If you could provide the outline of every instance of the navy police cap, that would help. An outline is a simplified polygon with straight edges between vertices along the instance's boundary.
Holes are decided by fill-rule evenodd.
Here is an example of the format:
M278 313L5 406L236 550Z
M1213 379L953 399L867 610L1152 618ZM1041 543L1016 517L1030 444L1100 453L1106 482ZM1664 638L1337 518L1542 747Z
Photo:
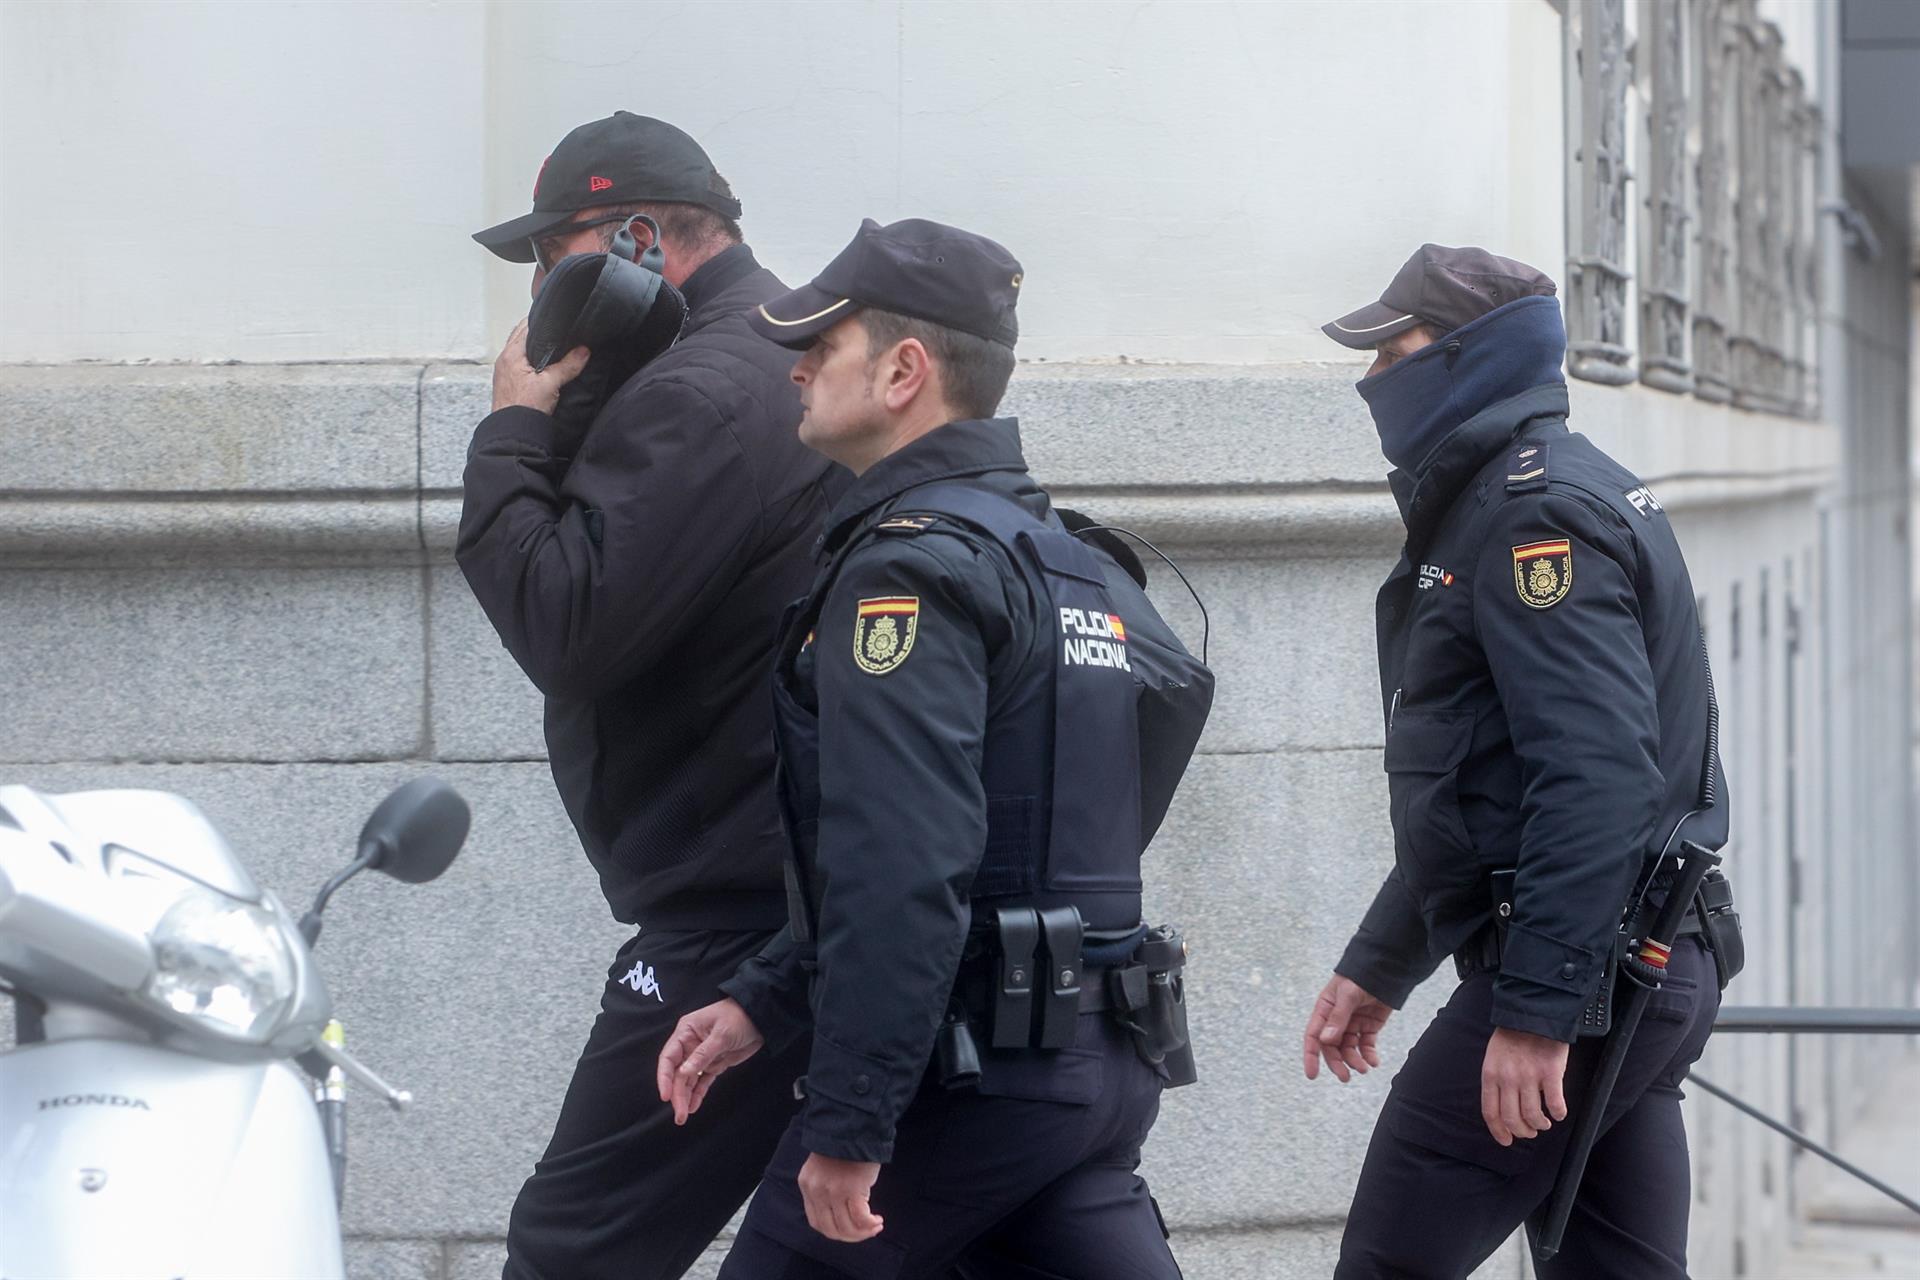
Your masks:
M850 244L826 266L812 282L760 306L749 318L759 333L788 348L805 349L821 333L865 307L901 314L1013 347L1019 335L1015 311L1023 275L1021 265L1003 246L985 237L928 220L907 219L884 226L866 218Z
M1443 333L1451 332L1499 307L1523 297L1555 294L1554 281L1527 264L1474 247L1449 247L1430 243L1422 245L1404 264L1379 299L1321 327L1325 335L1351 349L1369 349L1423 322Z

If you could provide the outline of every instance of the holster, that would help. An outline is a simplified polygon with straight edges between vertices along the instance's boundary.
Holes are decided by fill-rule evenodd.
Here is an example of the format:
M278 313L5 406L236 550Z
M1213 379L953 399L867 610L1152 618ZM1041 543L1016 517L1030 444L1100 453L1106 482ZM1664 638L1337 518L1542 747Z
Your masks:
M1198 1077L1189 1035L1183 980L1186 946L1181 932L1173 926L1163 925L1149 929L1132 956L1131 963L1108 972L1107 980L1114 1018L1133 1034L1136 1051L1143 1061L1161 1071L1167 1088L1194 1084Z

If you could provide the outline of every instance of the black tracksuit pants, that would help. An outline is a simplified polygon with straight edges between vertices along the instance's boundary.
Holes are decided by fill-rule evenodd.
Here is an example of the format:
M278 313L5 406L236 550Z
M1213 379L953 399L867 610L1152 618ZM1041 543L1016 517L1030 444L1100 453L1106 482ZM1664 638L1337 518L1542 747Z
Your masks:
M610 970L598 1017L577 1065L547 1150L511 1210L504 1280L678 1280L756 1187L796 1107L791 1084L805 1072L810 1041L804 1036L783 1054L761 1053L722 1076L697 1114L680 1128L655 1091L656 1057L681 1016L721 998L717 986L770 939L766 933L644 931L622 946Z
M1490 1034L1491 972L1464 981L1409 1054L1377 1122L1346 1226L1336 1280L1453 1280L1466 1277L1524 1222L1530 1238L1541 1227L1563 1154L1604 1041L1579 1040L1570 1055L1564 1087L1571 1115L1534 1139L1517 1139L1505 1149L1494 1141L1480 1114L1480 1072ZM1690 1189L1688 1150L1680 1106L1683 1079L1704 1048L1719 1006L1714 962L1697 936L1676 943L1664 987L1652 995L1617 1082L1558 1256L1537 1269L1542 1280L1684 1280Z

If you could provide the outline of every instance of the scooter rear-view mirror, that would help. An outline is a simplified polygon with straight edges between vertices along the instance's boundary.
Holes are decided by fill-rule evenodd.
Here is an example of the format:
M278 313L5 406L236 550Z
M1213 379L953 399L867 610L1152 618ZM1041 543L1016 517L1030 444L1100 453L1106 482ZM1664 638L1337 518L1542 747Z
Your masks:
M360 859L372 868L407 883L425 883L438 877L449 867L463 845L470 826L470 809L462 797L450 786L434 778L419 778L400 787L379 804L362 829L358 850Z
M324 885L308 913L301 920L298 927L309 946L316 944L321 931L321 916L331 896L348 880L365 869L375 869L406 883L424 883L439 877L458 855L470 828L470 810L464 799L450 786L434 778L419 778L392 791L370 815L360 834L356 859Z

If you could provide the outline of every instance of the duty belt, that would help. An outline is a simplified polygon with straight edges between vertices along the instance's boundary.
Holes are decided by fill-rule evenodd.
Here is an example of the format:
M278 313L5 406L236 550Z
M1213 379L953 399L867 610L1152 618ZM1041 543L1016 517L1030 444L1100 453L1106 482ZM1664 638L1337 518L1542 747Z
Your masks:
M1499 970L1505 933L1505 921L1491 920L1472 935L1463 946L1452 954L1458 976L1463 980L1480 973ZM1683 920L1677 936L1682 937L1704 934L1706 930L1695 910L1689 909Z
M1514 870L1493 871L1488 879L1493 916L1453 954L1457 974L1463 981L1479 973L1499 972L1514 901ZM1603 961L1600 981L1581 1014L1576 1034L1582 1037L1607 1035L1612 1025L1614 989L1622 958L1639 942L1640 920L1651 920L1650 905L1644 897L1622 909L1622 922ZM1702 936L1720 966L1723 947L1716 943L1712 919L1730 918L1737 942L1737 916L1731 916L1731 892L1722 878L1703 887L1685 912L1674 938ZM1657 878L1649 888L1649 895L1670 888L1667 882Z
M1185 939L1169 926L1103 931L1086 929L1074 907L1021 907L995 908L989 924L970 935L936 1049L941 1080L949 1087L962 1087L979 1077L978 1049L1054 1051L1073 1045L1079 1015L1107 1014L1133 1035L1140 1057L1161 1072L1169 1088L1194 1081L1184 1006ZM975 1029L985 1036L976 1044Z
M994 912L992 926L969 937L955 998L969 1018L991 1030L991 1048L1067 1048L1073 1041L1072 1016L1138 1007L1127 1000L1128 975L1137 971L1142 985L1147 971L1135 954L1149 932L1143 927L1106 932L1085 930L1075 908L1001 908Z

